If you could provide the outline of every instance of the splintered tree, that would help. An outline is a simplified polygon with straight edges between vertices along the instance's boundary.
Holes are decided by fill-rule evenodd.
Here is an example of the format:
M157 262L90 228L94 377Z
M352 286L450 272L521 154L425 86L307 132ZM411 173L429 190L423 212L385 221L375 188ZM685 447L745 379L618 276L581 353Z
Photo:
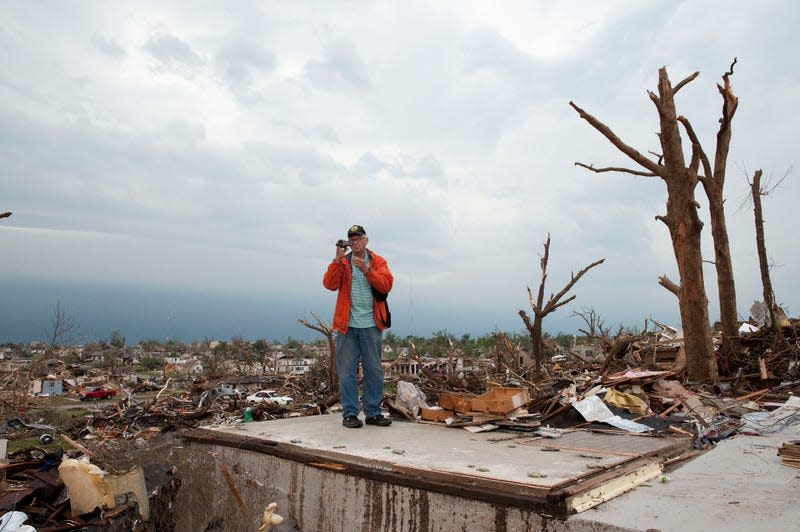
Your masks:
M696 161L698 157L704 172L696 176L703 187L709 202L709 210L714 249L721 323L723 335L723 353L729 353L731 339L738 335L738 321L735 286L727 227L724 209L724 198L723 193L731 135L731 122L738 106L738 99L732 92L729 79L732 74L736 59L735 57L729 71L722 75L723 84L717 86L723 101L713 165L703 149L689 121L681 115L677 118L683 124L692 143L692 158L694 164L691 171L697 172Z
M31 383L37 378L47 374L49 365L58 361L58 350L74 331L74 318L67 314L59 299L57 299L55 305L52 316L50 328L46 331L47 343L43 354L36 355L31 362L24 377L26 381L16 388L21 391L21 404L26 404Z
M327 369L327 382L330 390L335 390L338 385L338 380L336 370L336 349L334 337L334 331L331 326L321 321L319 317L312 312L312 314L317 324L310 323L307 319L298 319L298 322L310 329L318 331L326 337L329 351Z
M561 300L586 272L596 266L603 263L605 259L598 260L585 267L576 274L571 276L571 279L559 293L552 295L545 305L544 300L544 295L549 257L550 235L548 234L544 247L544 253L540 260L541 275L537 295L535 301L532 289L528 288L528 292L531 308L534 314L533 322L523 309L518 312L528 331L532 342L532 354L537 375L541 372L542 364L542 324L544 317L576 298L575 294L565 299Z
M783 312L777 305L769 271L769 264L766 250L763 213L761 201L761 196L767 195L770 190L778 186L780 182L774 187L770 187L762 188L761 182L762 170L757 170L750 184L754 211L757 249L758 256L763 289L764 303L766 307L768 315L768 327L774 329L776 328L781 318L785 318Z
M660 125L659 137L662 153L655 162L621 140L608 126L573 103L569 102L582 118L603 135L618 149L636 163L643 167L645 171L623 168L596 168L580 163L575 163L596 172L617 171L643 176L657 176L663 180L667 188L666 215L655 217L666 225L669 231L677 264L680 281L677 286L685 349L687 354L687 372L689 379L697 381L717 381L718 375L709 322L708 305L703 276L701 244L701 233L703 225L698 214L699 205L695 198L695 190L699 180L698 171L703 156L698 144L694 143L690 164L686 165L678 123L684 123L677 115L674 97L679 90L698 76L698 71L673 86L668 78L666 67L659 69L658 94L647 91L658 112ZM705 171L711 173L706 166Z

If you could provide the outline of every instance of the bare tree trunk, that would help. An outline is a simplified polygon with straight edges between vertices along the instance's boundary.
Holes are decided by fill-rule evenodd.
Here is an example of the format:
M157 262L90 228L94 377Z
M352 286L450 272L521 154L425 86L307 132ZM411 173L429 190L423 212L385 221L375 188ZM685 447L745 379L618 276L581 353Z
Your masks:
M697 171L700 161L700 155L697 150L693 150L691 165L687 167L683 152L674 99L674 95L684 86L698 76L698 71L672 87L665 66L659 70L658 94L648 91L649 96L655 105L659 115L660 127L659 138L663 153L657 162L649 159L641 153L623 142L609 127L570 102L573 108L616 147L634 161L645 168L646 172L616 168L596 169L590 166L578 164L595 172L620 171L637 175L658 176L666 183L668 196L666 215L655 217L666 225L670 234L680 277L679 304L687 356L687 372L689 379L697 381L716 381L719 377L712 343L708 312L708 302L704 285L700 236L703 225L697 213L699 206L693 194L698 182Z
M693 153L703 166L704 174L698 177L709 201L709 209L715 258L720 314L723 336L723 353L729 352L731 339L738 337L738 320L735 285L724 207L723 193L731 135L731 122L738 106L738 99L733 93L730 86L730 80L736 60L734 59L729 71L722 75L723 85L716 85L723 99L722 115L720 119L713 168L689 122L684 116L677 119L684 125L693 144Z
M533 323L523 309L519 310L519 314L529 332L532 343L532 354L534 361L536 375L540 375L542 367L542 326L543 318L560 307L575 299L575 294L562 301L560 301L587 271L596 266L603 263L604 259L596 261L579 271L577 275L573 275L571 279L559 293L552 295L547 304L543 303L549 253L550 237L549 233L544 246L544 254L540 260L541 275L540 282L535 303L532 291L528 288L529 299L534 316Z
M761 200L761 184L762 170L757 170L754 175L751 188L754 210L757 248L763 291L764 302L768 312L769 318L768 328L776 329L775 298L770 276L765 242L763 214Z
M701 245L701 233L703 224L698 215L698 204L694 196L697 180L696 174L685 164L674 99L674 92L665 67L659 70L658 96L649 93L658 110L660 119L660 138L664 160L664 173L663 178L667 185L668 195L666 216L656 217L667 225L672 241L680 278L680 311L684 333L684 341L687 353L687 373L690 380L707 380L716 381L718 377L716 361L713 348L708 312L708 302L704 284Z
M335 364L336 350L332 328L324 323L312 312L312 316L316 319L316 325L310 323L306 320L298 318L298 322L311 329L320 332L326 337L329 351L328 360L328 385L330 390L335 390L338 386L338 377L336 371L336 362Z
M584 307L580 312L574 311L571 316L581 318L586 323L588 330L579 329L579 332L581 332L588 337L595 338L608 336L608 329L604 327L604 322L601 318L599 313L592 307Z

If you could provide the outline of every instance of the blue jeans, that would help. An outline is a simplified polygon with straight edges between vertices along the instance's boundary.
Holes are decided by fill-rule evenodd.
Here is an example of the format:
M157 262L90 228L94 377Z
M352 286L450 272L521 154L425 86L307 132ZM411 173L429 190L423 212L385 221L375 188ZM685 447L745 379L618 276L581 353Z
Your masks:
M382 414L380 403L383 397L384 374L381 362L382 340L382 332L375 327L363 328L357 328L349 327L346 334L337 333L335 338L336 346L336 363L340 392L340 399L343 409L343 417L358 416L360 410L358 398L358 364L360 359L363 373L363 395L365 411L365 415L369 417Z

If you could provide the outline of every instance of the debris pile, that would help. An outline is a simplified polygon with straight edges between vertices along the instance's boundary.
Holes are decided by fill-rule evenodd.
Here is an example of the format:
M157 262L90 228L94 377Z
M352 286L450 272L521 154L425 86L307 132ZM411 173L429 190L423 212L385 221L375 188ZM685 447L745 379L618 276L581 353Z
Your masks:
M387 368L385 405L395 419L459 428L473 432L492 430L536 433L550 438L574 430L653 436L670 435L690 439L696 454L737 433L764 434L779 430L800 432L800 322L795 320L776 330L752 330L735 339L736 348L718 356L721 377L717 383L687 383L682 368L682 340L675 330L662 330L659 334L620 335L604 341L595 356L570 352L552 357L537 373L506 361L520 359L509 342L501 343L491 364L469 371L435 371L422 367L418 375L392 375L392 362ZM303 376L259 377L244 381L197 381L188 386L168 381L157 389L123 390L110 400L81 403L75 394L74 406L61 410L62 415L31 402L23 413L7 409L0 430L0 514L40 530L114 529L143 531L173 529L168 509L180 486L180 475L169 459L180 430L212 425L245 423L295 416L315 415L337 411L338 394L330 384L326 360L322 360ZM785 444L778 454L785 464L796 467L800 464L800 440ZM269 387L282 402L247 402L254 392Z
M180 486L180 480L170 458L179 429L223 423L240 423L246 407L253 419L264 420L294 414L280 405L263 403L249 407L238 396L222 393L209 394L201 405L200 397L207 389L214 389L216 385L195 383L189 390L171 389L168 383L152 396L142 394L138 401L130 394L125 399L87 407L80 403L71 409L82 413L57 426L30 423L14 418L0 425L0 511L37 530L92 530L159 531L175 529L170 509Z
M527 374L514 367L506 367L478 379L452 373L443 377L423 370L416 385L432 403L411 416L398 397L385 403L396 417L440 424L449 427L478 427L482 430L503 429L539 431L544 427L574 430L584 429L608 431L645 432L653 435L670 434L692 438L696 450L707 449L715 443L739 432L754 433L753 418L775 412L790 412L778 421L772 418L769 422L784 429L800 423L794 400L800 393L800 321L792 320L776 330L752 328L733 341L734 348L726 358L720 354L721 379L716 383L690 383L682 376L685 363L680 332L665 326L657 333L634 335L620 333L613 339L603 339L604 354L591 360L572 353L568 356L558 356L537 375ZM486 393L526 399L524 404L508 401L494 411L479 406Z

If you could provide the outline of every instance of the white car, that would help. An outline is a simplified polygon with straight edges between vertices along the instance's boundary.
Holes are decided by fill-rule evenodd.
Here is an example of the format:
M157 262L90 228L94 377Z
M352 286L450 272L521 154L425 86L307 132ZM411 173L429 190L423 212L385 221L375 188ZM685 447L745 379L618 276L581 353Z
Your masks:
M276 391L272 390L262 390L248 396L247 395L246 401L252 404L266 402L281 405L286 405L293 402L292 397L278 395Z

